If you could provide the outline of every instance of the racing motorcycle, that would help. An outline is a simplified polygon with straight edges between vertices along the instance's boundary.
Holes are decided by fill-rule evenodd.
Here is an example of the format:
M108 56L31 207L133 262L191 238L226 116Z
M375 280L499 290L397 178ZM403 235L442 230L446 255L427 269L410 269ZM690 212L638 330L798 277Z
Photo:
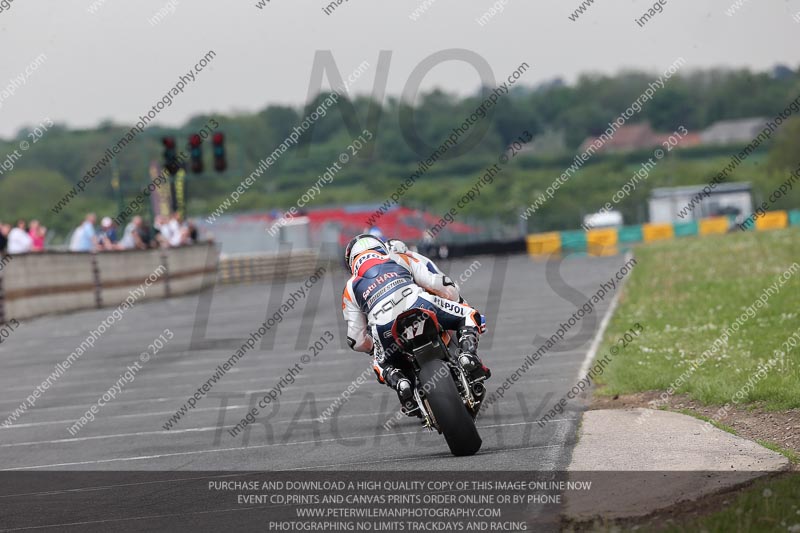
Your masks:
M458 351L452 338L440 325L435 314L427 309L414 308L401 313L396 319L392 328L392 334L406 362L404 372L413 383L413 400L416 404L416 409L411 411L420 417L425 428L443 434L453 456L468 456L477 453L483 443L474 423L486 391L482 378L472 381L457 361Z

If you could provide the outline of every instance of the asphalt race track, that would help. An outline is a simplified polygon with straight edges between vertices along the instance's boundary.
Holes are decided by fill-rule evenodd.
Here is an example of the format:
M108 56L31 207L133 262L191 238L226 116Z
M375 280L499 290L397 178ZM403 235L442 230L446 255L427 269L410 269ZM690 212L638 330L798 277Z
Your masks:
M567 467L575 436L578 404L540 429L535 422L574 385L591 341L612 298L610 293L592 314L569 330L561 347L550 351L478 419L484 444L475 458L452 458L442 436L422 430L416 420L404 418L388 430L383 426L397 412L396 396L369 373L366 381L329 421L318 418L369 365L368 357L344 348L339 296L345 272L331 266L322 282L264 338L264 349L249 352L169 432L161 427L249 335L303 280L286 282L282 296L266 284L224 286L204 295L137 303L97 341L12 427L0 428L0 467L4 470L360 470L558 470ZM481 352L494 374L488 388L491 394L534 350L534 335L549 336L623 263L622 257L600 258L574 257L549 266L561 281L546 281L547 265L519 255L508 258L481 257L442 263L455 279L462 275L462 291L471 303L489 316L489 332L482 338ZM63 359L109 314L109 308L27 321L1 346L0 405L4 420ZM175 335L158 354L151 358L113 400L100 409L95 419L72 436L67 429L94 403L166 328ZM273 388L327 330L336 338L305 365L295 379L247 430L233 438L227 433L266 392Z

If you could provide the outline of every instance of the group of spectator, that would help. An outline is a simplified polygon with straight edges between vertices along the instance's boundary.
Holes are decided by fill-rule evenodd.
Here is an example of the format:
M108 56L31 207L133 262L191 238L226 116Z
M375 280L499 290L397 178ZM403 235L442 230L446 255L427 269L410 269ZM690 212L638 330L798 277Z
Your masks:
M109 217L104 217L101 222L99 231L95 229L96 217L95 213L89 213L84 220L73 233L69 245L69 250L75 252L87 252L176 247L191 244L197 241L197 230L194 224L185 222L179 213L174 213L169 217L161 215L157 216L152 230L141 216L134 216L126 226L120 238L114 220Z
M198 240L198 230L193 223L184 221L181 215L177 213L167 216L158 215L152 228L141 216L134 216L119 236L118 227L110 217L103 217L100 223L100 228L96 228L97 219L95 213L89 213L72 234L69 244L69 250L75 252L85 252L176 247L192 244ZM48 230L36 220L26 221L21 219L14 226L0 221L0 254L20 254L43 251Z
M13 228L10 224L0 223L0 252L11 254L19 254L33 252L38 252L44 250L45 239L47 232L47 228L41 225L38 220L32 220L27 224L25 220L20 219Z

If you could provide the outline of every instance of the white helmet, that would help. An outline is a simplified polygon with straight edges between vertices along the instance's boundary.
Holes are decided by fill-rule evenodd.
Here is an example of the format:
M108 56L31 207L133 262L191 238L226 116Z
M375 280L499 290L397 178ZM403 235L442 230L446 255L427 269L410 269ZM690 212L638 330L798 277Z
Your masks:
M389 253L383 241L372 235L366 234L360 234L352 239L346 248L344 257L347 267L352 271L353 264L352 263L354 258L360 254L368 250L376 250L384 254Z
M400 253L404 254L408 252L408 248L406 244L402 241L398 239L390 239L386 241L386 245L391 252Z

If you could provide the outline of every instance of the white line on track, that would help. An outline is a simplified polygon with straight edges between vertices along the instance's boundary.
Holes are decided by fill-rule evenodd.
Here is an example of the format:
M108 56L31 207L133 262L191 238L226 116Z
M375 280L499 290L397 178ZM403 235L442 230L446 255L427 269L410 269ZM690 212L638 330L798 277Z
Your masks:
M223 478L228 477L241 477L246 475L259 474L264 471L255 471L249 472L243 471L241 472L181 478L158 480L151 480L139 482L124 483L64 489L58 489L26 493L17 493L0 495L0 499L21 497L40 496L84 492L89 492L128 487L170 483L179 483L189 481Z
M14 424L10 426L0 426L0 430L9 430L30 427L35 427L67 423L72 424L77 419L73 418L71 419L54 420L48 421L34 422L22 424ZM171 415L175 414L175 410L167 411L141 413L115 414L111 418L137 418L142 417ZM218 411L221 407L206 407L194 408L189 412ZM298 400L287 400L281 401L280 405L298 404L303 403L304 399ZM240 408L249 408L250 405L240 404L242 405L228 405L225 411ZM338 397L323 398L316 400L321 402L326 401L335 401ZM265 392L263 391L249 391L252 392ZM54 407L55 410L59 409Z
M366 438L362 435L357 436L314 440L297 441L282 443L274 443L259 445L200 450L128 457L52 464L9 468L0 471L14 471L88 465L147 460L183 456L261 449L279 446L289 446L335 442ZM502 427L510 427L534 424L536 422L520 422L514 423L500 424L481 426L477 429L490 429ZM412 431L387 433L385 436L419 434L419 429ZM574 421L578 419L555 419L551 421Z
M580 368L577 376L577 380L583 379L586 375L594 359L606 329L618 304L624 283L623 279L623 283L618 287L614 296L601 321L601 323L595 335L588 351ZM625 256L626 263L632 257L629 251Z
M80 381L59 381L62 387L77 387L85 390L86 386L93 383L104 384L115 374L124 373L125 367L117 366L105 368L96 366L91 370L80 371ZM226 375L251 375L254 371L267 375L272 370L277 370L287 367L287 363L271 364L271 360L264 359L261 364L250 365L245 367L236 367L228 371ZM200 378L214 372L217 367L211 368L168 373L160 372L153 372L148 374L148 380L157 379L171 380L176 377L185 378L189 376L196 376ZM217 358L210 359L200 359L189 361L164 362L171 367L182 365L190 366L194 369L206 363L210 366L215 363L220 364L228 358ZM29 392L37 386L40 382L32 384L11 386L3 389L3 393L14 392ZM338 360L333 361L315 361L313 364L309 363L309 369L318 366L339 366L342 362ZM21 401L17 398L10 398L6 400L0 400L0 403L17 404ZM561 357L580 354L579 351L558 352ZM45 378L52 370L52 365L47 365L43 370ZM263 380L263 378L249 378L245 381ZM131 354L131 361L135 360L138 354ZM87 379L94 375L100 376L100 379ZM554 354L547 354L543 357L554 357ZM251 362L257 363L260 361L252 358ZM336 354L345 350L337 349ZM131 390L143 390L133 388Z
M271 370L286 368L285 364L272 367L235 368L229 371L226 376L236 377L251 376L255 373L260 374L255 377L247 377L243 379L228 379L219 383L230 386L236 383L265 382L265 376L269 375ZM59 381L59 392L66 392L65 388L78 388L83 394L72 396L65 394L59 397L60 399L79 398L90 398L91 394L85 393L87 386L93 383L108 385L112 375L119 371L109 373L103 373L104 379L86 380L86 374L80 374L80 381ZM201 377L213 373L214 369L207 371L180 373L160 373L156 371L146 374L148 384L154 380L162 378L173 381L177 377L185 378L193 374ZM2 389L2 393L29 392L37 385L21 385ZM125 390L139 392L152 389L162 390L164 385L138 387L133 383ZM23 400L18 396L12 396L5 399L0 399L0 405L5 404L16 407ZM568 357L576 355L582 355L583 351L569 351L556 354L547 354L543 357ZM340 362L321 362L309 363L309 369L319 366L336 364ZM365 368L372 367L360 367L353 370L355 378ZM304 379L309 376L300 373L294 379ZM500 370L506 368L501 365L494 365ZM102 394L105 390L98 390L98 394Z
M255 381L263 384L266 379L262 377L225 381L219 390L214 389L212 393L237 394L246 394L262 392L267 392L270 388L264 388L240 390L229 390L237 385L251 383ZM113 405L139 404L146 402L155 402L170 401L183 402L196 391L188 391L182 395L163 398L143 398L127 400L123 399L113 401ZM106 391L105 390L92 394L68 395L55 396L51 399L62 401L77 400L86 401L90 403L94 401ZM132 386L124 390L122 394L141 393L151 389L163 392L164 384L157 387L138 387ZM52 410L73 408L79 406L73 405L54 405L45 407L37 407L41 410ZM0 405L6 404L12 407L17 407L20 403L18 399L0 401ZM331 387L331 393L340 394L342 387ZM353 375L353 380L359 376L360 372ZM330 401L336 398L331 396ZM287 388L287 392L292 390Z
M67 387L75 387L85 391L90 384L95 383L102 384L107 387L109 383L114 384L113 374L117 373L120 375L125 374L124 367L122 372L117 371L110 374L103 374L108 377L101 380L88 380L78 379L80 381L60 383L62 391ZM241 381L264 381L266 376L271 375L275 369L261 368L255 369L233 369L227 372L224 377L231 375L236 376L252 375L257 372L262 375L257 377L250 377ZM190 373L161 373L153 371L145 375L149 383L154 380L163 379L174 382L176 378L185 378L190 376ZM23 391L29 392L37 387L35 386L17 387L14 389L5 389L4 392ZM195 373L199 377L197 382L201 385L206 381L199 381L204 376L208 376L217 370L213 369L208 372L201 372ZM134 390L159 389L163 388L163 385L138 387L129 389ZM305 379L309 376L302 374L296 374L294 379ZM13 400L3 400L2 403L12 403ZM289 365L283 365L282 368L286 369ZM105 392L106 389L99 391L99 393ZM80 378L85 377L81 374Z
M19 531L50 528L63 528L71 526L83 526L93 524L101 524L118 522L161 519L173 517L178 517L209 514L232 512L246 511L265 508L269 508L268 506L260 507L235 508L215 510L197 511L186 513L178 513L136 517L131 517L112 519L91 521L51 524L9 529L4 529L1 531Z
M87 440L94 440L129 437L139 436L180 434L184 433L212 431L220 428L217 426L208 426L206 427L169 430L150 431L83 437L79 437L50 440L0 444L0 448L9 447L14 447L28 445L50 444L74 442L79 442ZM270 425L276 425L292 423L301 423L316 422L318 418L311 419L298 419L270 420ZM340 415L335 418L352 418L374 416L385 414L388 416L393 413L376 412L371 413L361 413L344 415ZM221 427L223 429L236 427L235 424ZM228 407L248 407L243 405Z
M85 412L85 407L81 410L76 418L24 423L5 426L0 425L0 431L32 427L40 427L50 425L71 424ZM136 405L149 402L158 403L176 400L186 400L186 396L178 397L129 400L122 400L113 403L113 406L132 404ZM152 416L162 416L175 414L175 410L171 411L164 411L141 413L115 414L108 415L111 418L136 418ZM537 379L539 378L518 382L522 384L531 383L553 383L561 381L569 381L569 378ZM38 408L39 411L46 411L50 412L75 409L80 407L73 405L71 406L54 406L43 408ZM373 397L362 396L355 393L350 398L349 403L362 399L372 401ZM296 400L286 399L281 401L280 405L290 405L303 403L305 399ZM340 396L316 398L315 401L322 403L336 401ZM203 407L192 409L191 412L199 412L219 410L219 407ZM253 390L237 391L236 394L245 395L262 392L267 392L263 389ZM249 408L249 405L227 405L226 410ZM223 391L230 394L235 394L230 391Z
M6 443L0 444L0 448L6 448L47 444L57 444L109 439L157 435L177 435L187 433L193 433L213 431L218 429L222 430L235 427L235 425L228 425L220 427L216 425L196 428L134 432L118 434L100 435L84 437L76 437L37 441L31 441L16 443ZM336 416L337 419L346 419L368 417L372 417L382 415L391 416L393 412L382 412L358 413L348 414ZM318 418L309 418L305 419L279 419L270 421L271 426L293 423L309 423L318 422ZM567 419L554 419L554 421L565 420ZM234 406L237 407L247 407L245 406Z
M402 462L423 459L426 457L413 456L415 457L388 459L369 461L342 463L323 465L317 465L310 467L301 467L284 470L285 471L296 471L338 467L345 466L376 464L396 462ZM496 454L524 450L558 448L563 448L563 445L540 445L536 446L511 448L506 448L499 450L492 450L492 455ZM442 457L449 457L449 454L441 454ZM433 456L426 456L429 458L433 458Z

